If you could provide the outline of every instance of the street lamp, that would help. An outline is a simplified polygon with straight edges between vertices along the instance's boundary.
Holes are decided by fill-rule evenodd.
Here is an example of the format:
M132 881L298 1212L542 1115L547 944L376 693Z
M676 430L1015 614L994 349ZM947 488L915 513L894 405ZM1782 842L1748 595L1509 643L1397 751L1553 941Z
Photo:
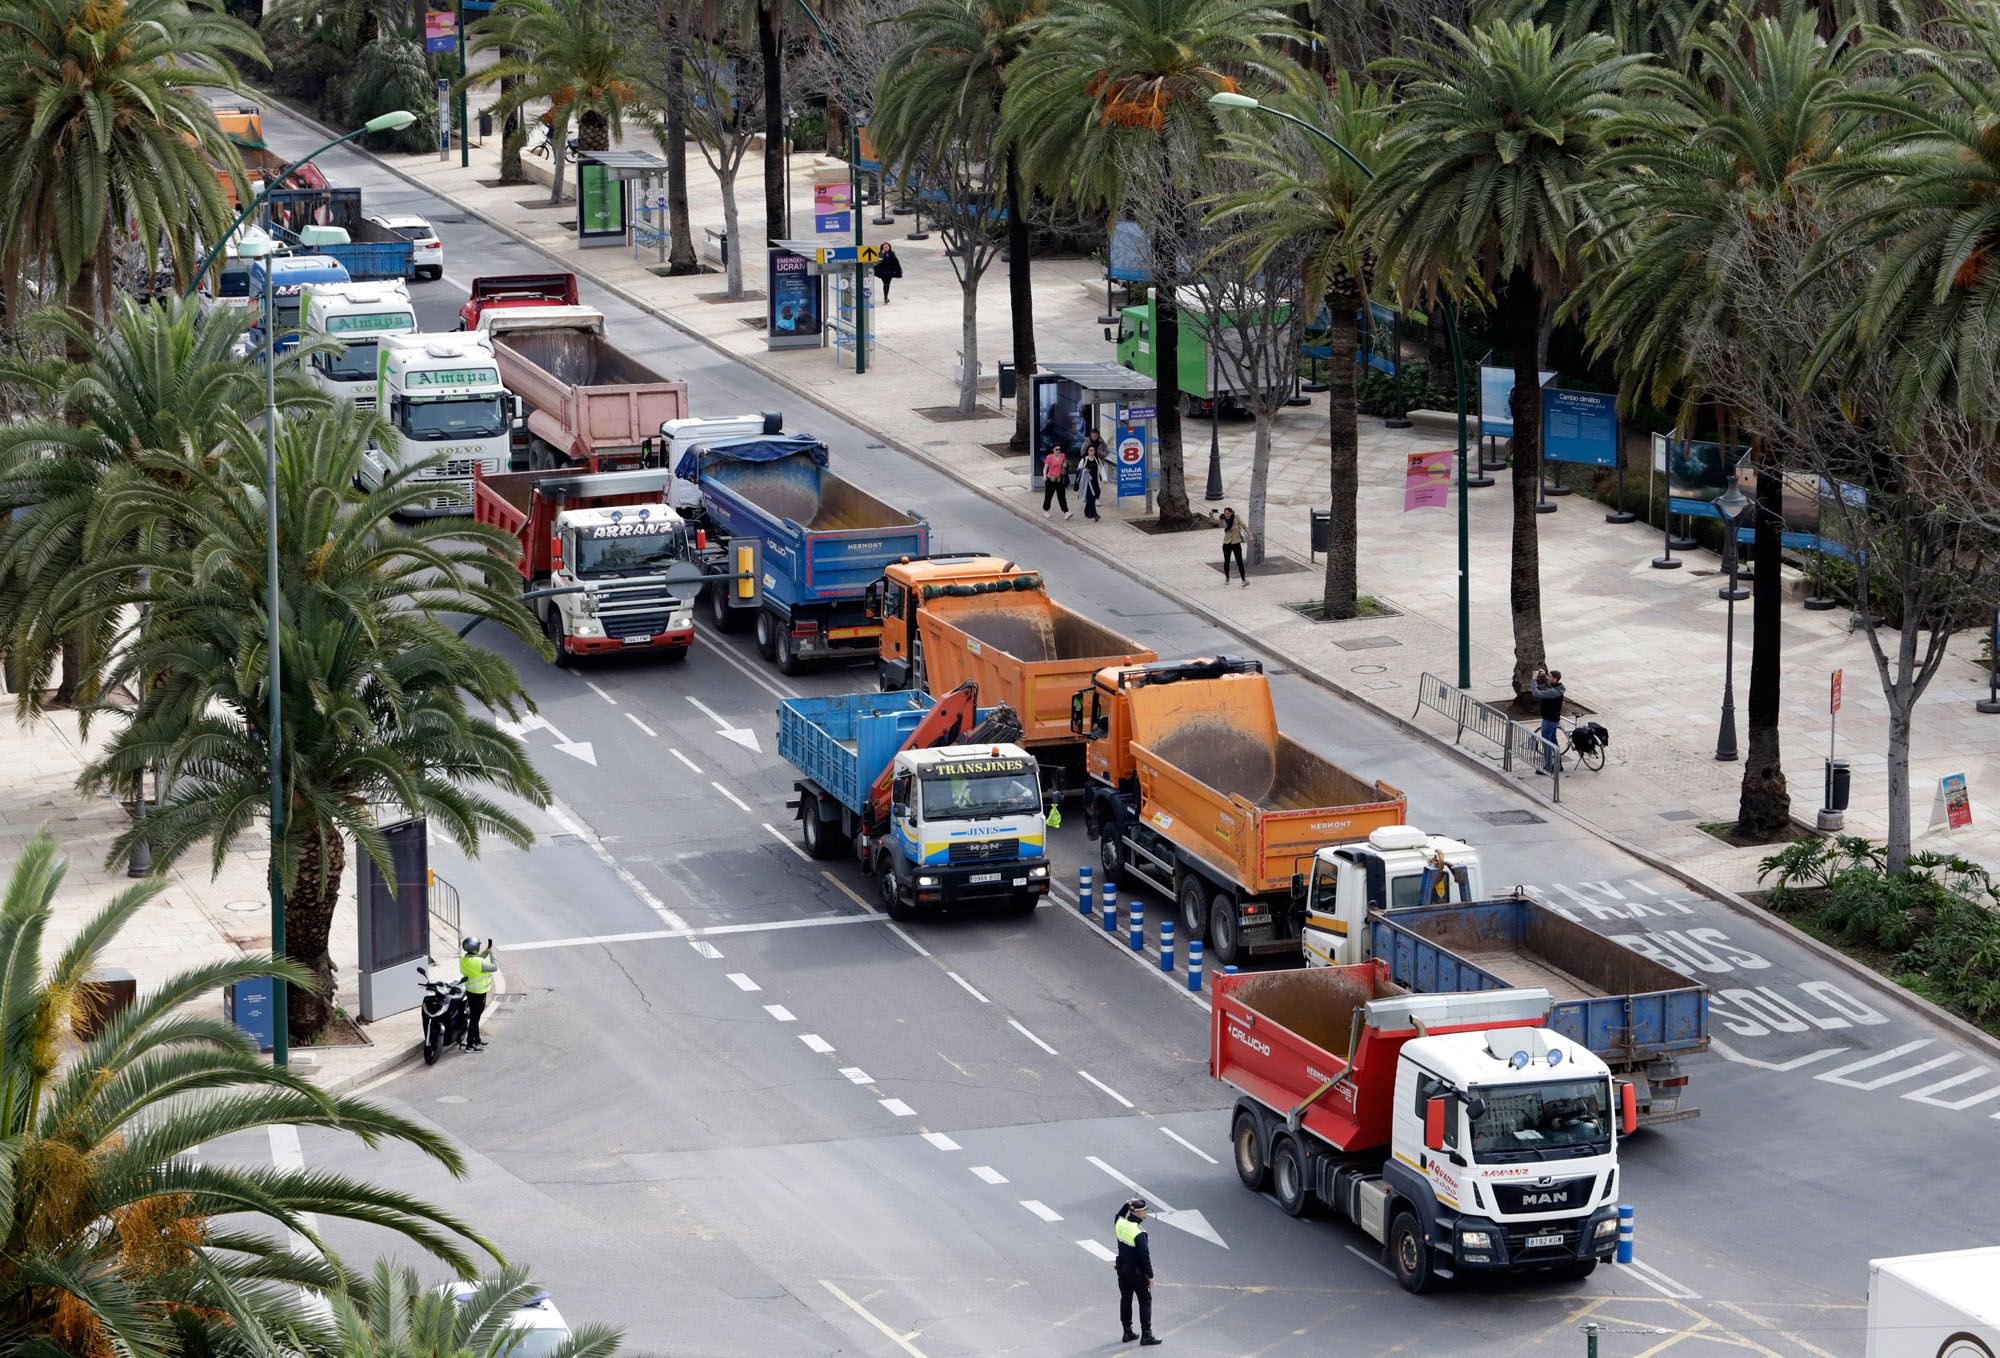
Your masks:
M1747 594L1737 591L1736 578L1738 558L1737 530L1739 517L1752 503L1732 477L1727 490L1715 503L1723 524L1723 557L1729 583L1722 595L1728 602L1725 662L1725 679L1717 744L1715 757L1717 761L1730 762L1739 759L1733 693L1734 610L1737 600Z
M1469 519L1467 497L1468 406L1463 362L1454 306L1447 295L1438 299L1446 330L1455 379L1457 427L1458 540L1459 689L1471 688L1469 568ZM1258 99L1231 91L1218 91L1209 97L1211 107L1259 111L1292 124L1325 142L1372 181L1376 175L1354 152L1319 126L1279 109L1264 105Z
M193 274L183 296L192 296L219 253L236 232L289 176L289 170L270 179L241 211L227 229L222 231ZM310 161L329 149L370 133L398 130L415 122L415 114L404 110L396 110L371 119L360 127L333 139L309 152L292 163L292 168Z

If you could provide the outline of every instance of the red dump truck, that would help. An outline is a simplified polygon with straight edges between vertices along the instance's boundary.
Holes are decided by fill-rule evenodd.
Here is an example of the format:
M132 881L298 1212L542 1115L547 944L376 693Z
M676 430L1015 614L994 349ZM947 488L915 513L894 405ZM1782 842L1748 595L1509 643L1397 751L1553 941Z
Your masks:
M1259 661L1220 657L1106 668L1072 698L1072 730L1087 740L1086 829L1099 842L1105 881L1148 885L1175 903L1181 938L1205 940L1219 963L1232 963L1245 955L1298 950L1305 917L1306 874L1325 845L1367 840L1373 831L1404 825L1408 803L1399 789L1350 774L1278 730L1269 688Z
M882 621L877 675L885 692L909 687L938 697L971 680L989 702L1004 703L1018 714L1024 728L1019 743L1029 748L1073 745L1082 739L1070 726L1071 697L1100 669L1141 664L1158 659L1154 651L1051 599L1040 575L1001 558L976 554L947 554L892 563L868 594L869 612Z

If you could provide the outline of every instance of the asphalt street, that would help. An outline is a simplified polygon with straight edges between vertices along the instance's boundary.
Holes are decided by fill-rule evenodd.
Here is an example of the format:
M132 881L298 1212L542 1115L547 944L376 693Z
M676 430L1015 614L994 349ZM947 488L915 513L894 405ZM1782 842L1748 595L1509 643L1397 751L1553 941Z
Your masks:
M1067 891L1029 918L978 915L894 926L870 910L871 884L850 865L807 860L786 807L793 774L774 754L777 698L873 688L867 669L782 678L742 639L704 627L686 665L616 663L559 672L503 636L485 638L518 664L541 712L524 733L560 804L533 819L540 842L467 861L440 843L432 864L460 890L469 931L497 937L514 1006L491 1049L392 1077L375 1094L446 1129L469 1149L470 1177L451 1183L412 1157L306 1133L305 1162L421 1191L477 1220L509 1256L529 1260L569 1315L625 1325L637 1347L677 1354L1080 1354L1116 1350L1115 1288L1105 1250L1116 1205L1136 1191L1173 1210L1153 1230L1160 1332L1177 1351L1218 1354L1583 1352L1582 1321L1605 1323L1604 1354L1859 1354L1868 1258L1989 1243L1983 1214L1955 1184L1991 1154L2000 1072L1911 1007L1836 971L1776 929L1704 898L1303 677L1273 671L1283 728L1342 765L1405 789L1414 823L1477 843L1490 886L1527 885L1577 920L1624 939L1714 987L1716 1051L1690 1065L1699 1117L1627 1141L1623 1197L1638 1207L1638 1267L1602 1269L1585 1282L1479 1283L1420 1298L1402 1294L1359 1233L1337 1222L1292 1220L1240 1185L1226 1159L1230 1091L1208 1078L1206 1006L1156 963L1077 914ZM938 549L998 549L1044 571L1055 594L1169 656L1241 649L1180 607L866 435L834 413L866 384L829 366L820 409L612 297L589 296L620 341L687 383L698 415L773 409L830 443L836 470L929 519ZM425 325L446 330L473 274L545 270L549 262L354 154L320 157L335 182L362 186L369 209L424 213L447 242L446 278L412 286ZM1051 842L1066 891L1096 851L1074 819ZM274 111L267 132L281 150L306 150L313 135ZM386 1240L337 1230L333 1241L367 1256ZM271 1147L235 1140L209 1153L268 1158Z

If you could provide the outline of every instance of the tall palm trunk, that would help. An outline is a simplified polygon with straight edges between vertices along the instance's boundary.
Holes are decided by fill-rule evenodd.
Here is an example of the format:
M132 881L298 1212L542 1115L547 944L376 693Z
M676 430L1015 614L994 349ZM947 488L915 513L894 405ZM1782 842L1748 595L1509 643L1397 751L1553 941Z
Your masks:
M550 136L550 142L553 164L551 191L549 201L552 206L562 201L566 164L566 155L569 121L566 107L562 113L552 118Z
M1153 342L1156 372L1155 406L1159 447L1159 526L1167 531L1191 526L1193 520L1184 475L1181 398L1179 375L1179 312L1173 275L1181 246L1176 227L1183 217L1175 188L1175 168L1164 139L1160 144L1163 205L1149 245L1152 261L1155 322Z
M288 996L288 1032L295 1041L306 1041L316 1036L331 1022L336 973L329 949L331 925L343 889L346 841L337 831L328 836L315 824L304 832L297 870L288 888L285 911L286 957L310 969L318 979L318 993L293 988Z
M765 135L764 156L764 179L767 240L782 239L786 231L788 172L788 163L785 152L785 100L782 65L780 0L764 0L758 7L758 34L760 58L762 64Z
M1756 478L1752 638L1752 653L1747 707L1748 731L1747 749L1739 800L1739 832L1747 838L1764 840L1782 828L1790 817L1790 799L1780 756L1780 717L1782 637L1782 475L1763 465L1760 457Z
M1009 447L1018 450L1029 450L1031 441L1028 403L1029 381L1037 365L1033 312L1030 235L1017 157L1010 151L1006 171L1006 206L1008 225L1008 281L1012 335L1012 352L1017 378L1016 426Z
M1541 473L1541 408L1538 357L1543 305L1541 290L1528 270L1516 270L1509 280L1506 292L1510 339L1514 355L1514 381L1511 402L1514 429L1512 465L1512 522L1510 600L1515 647L1512 687L1517 695L1525 694L1532 685L1534 673L1546 664L1539 585L1538 502Z
M523 126L519 109L515 109L508 114L504 125L499 179L501 183L511 185L525 183L527 178L522 163ZM499 83L500 95L504 99L517 82L512 77L503 77ZM518 55L513 49L502 47L499 52L500 60L507 61Z
M661 14L667 37L665 145L671 237L668 268L672 275L696 274L700 267L692 240L687 175L685 16L678 6L680 0L663 0Z
M100 269L108 278L109 260L108 237L111 226L107 224L95 253L82 262L78 274L69 286L65 301L70 310L101 320L107 309L99 305ZM75 704L83 667L83 634L79 627L63 633L60 642L60 675L50 701L54 707L69 707ZM65 337L65 359L73 365L90 361L88 346L74 334ZM72 417L72 425L80 421Z
M1358 440L1356 394L1356 357L1359 343L1358 314L1362 299L1353 279L1343 273L1327 296L1330 319L1329 354L1329 423L1330 521L1321 614L1328 619L1351 619L1357 611L1358 579Z

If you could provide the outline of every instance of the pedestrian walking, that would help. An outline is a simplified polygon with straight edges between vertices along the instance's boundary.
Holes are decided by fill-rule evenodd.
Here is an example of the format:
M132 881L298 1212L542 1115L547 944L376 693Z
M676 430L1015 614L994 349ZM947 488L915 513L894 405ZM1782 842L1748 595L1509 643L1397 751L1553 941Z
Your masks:
M486 1050L480 1034L480 1021L488 1000L497 966L492 958L493 940L487 939L482 947L479 940L469 936L462 939L461 974L466 995L467 1028L464 1043L465 1050L474 1052Z
M1152 1295L1153 1273L1148 1232L1143 1228L1150 1207L1142 1197L1127 1200L1114 1219L1114 1234L1117 1245L1115 1265L1120 1295L1120 1314L1124 1342L1138 1340L1141 1346L1156 1346L1162 1343L1152 1332ZM1138 1304L1140 1331L1134 1332L1132 1324L1134 1299Z
M1102 492L1102 479L1105 473L1105 450L1101 435L1093 431L1085 449L1079 472L1080 489L1083 497L1083 508L1086 519L1097 522L1100 518L1097 505Z
M903 267L899 258L895 253L892 245L885 243L880 248L880 256L874 267L874 276L882 283L883 304L887 305L890 299L890 290L894 281L903 277Z
M1543 765L1535 770L1538 776L1552 771L1560 736L1560 719L1564 709L1565 693L1561 670L1537 669L1530 695L1540 703L1540 736L1547 743Z
M1067 499L1067 483L1069 471L1068 457L1064 449L1058 444L1053 446L1044 458L1043 471L1045 484L1044 495L1044 517L1050 517L1050 508L1053 503L1062 509L1065 520L1074 517Z
M1244 534L1242 524L1232 507L1225 507L1221 512L1220 520L1223 532L1223 570L1225 587L1229 580L1230 563L1233 558L1243 586L1247 587L1248 582L1243 549Z

